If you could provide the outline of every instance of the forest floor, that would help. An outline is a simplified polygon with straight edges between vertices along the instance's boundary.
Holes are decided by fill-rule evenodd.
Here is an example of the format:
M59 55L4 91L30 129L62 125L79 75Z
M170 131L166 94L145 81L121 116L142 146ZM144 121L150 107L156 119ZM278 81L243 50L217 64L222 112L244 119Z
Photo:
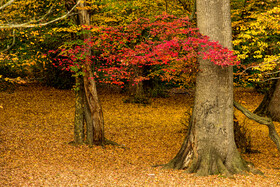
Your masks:
M280 186L280 166L279 153L275 145L268 137L268 131L266 127L244 118L242 114L237 112L236 114L241 124L246 125L251 136L253 149L260 152L251 154L241 154L245 159L251 162L265 174L263 175L236 175L230 179L218 175L203 177L198 177L192 174L187 174L181 170L170 170L151 167L153 165L166 163L172 159L178 151L185 136L184 131L185 127L183 123L187 113L193 102L193 98L187 95L175 95L168 98L157 98L149 105L129 104L123 103L124 95L103 91L100 96L104 112L105 124L105 134L106 138L126 146L129 149L123 149L115 146L97 147L90 148L85 145L76 147L68 144L73 138L74 104L74 96L73 91L50 88L32 85L33 86L19 86L13 93L5 92L0 92L0 186ZM251 110L255 109L261 101L263 96L250 89L238 89L235 93L236 100ZM280 132L280 124L275 122L278 132Z

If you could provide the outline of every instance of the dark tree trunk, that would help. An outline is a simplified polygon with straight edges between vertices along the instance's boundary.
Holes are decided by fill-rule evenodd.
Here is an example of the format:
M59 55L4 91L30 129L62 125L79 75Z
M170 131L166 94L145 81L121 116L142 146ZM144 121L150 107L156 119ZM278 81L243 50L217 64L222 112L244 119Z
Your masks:
M102 145L105 143L104 132L104 123L102 109L98 97L95 80L94 80L90 63L85 63L83 69L84 75L83 79L77 77L76 82L80 89L76 90L76 110L74 130L75 143L82 144L84 141L91 146L94 145ZM85 2L81 2L79 12L79 23L82 25L90 25L90 16L88 12L85 7ZM87 50L87 56L91 55L90 49ZM84 33L84 39L91 37ZM84 132L86 132L86 140L84 140ZM83 125L85 123L86 128L84 130ZM83 115L80 114L83 113Z
M194 109L188 134L180 150L173 160L172 160L165 166L169 168L184 169L190 173L196 173L200 175L222 174L229 175L246 171L250 171L250 167L247 164L241 157L238 151L234 140L233 119L233 76L232 67L222 67L215 65L207 60L199 59L200 71L197 76ZM232 38L231 31L230 0L197 0L197 12L198 26L201 33L209 36L211 40L219 41L225 47L232 49L231 42Z
M82 144L84 141L84 104L83 106L84 100L83 81L83 79L79 76L77 76L75 80L76 80L75 95L75 112L74 131L74 140L75 144Z
M102 110L98 97L97 93L96 84L93 78L93 76L91 72L91 69L89 65L86 65L86 72L84 76L84 82L85 94L86 98L85 105L87 110L85 111L87 128L87 143L89 143L89 145L102 145L105 143L104 132L104 122Z
M143 84L143 81L137 82L137 83L133 80L137 77L143 75L143 69L140 68L136 66L134 68L135 72L134 77L133 76L129 82L128 89L129 96L125 101L125 102L132 103L141 103L145 104L149 103L148 98L146 95Z
M271 87L267 93L266 93L262 102L259 106L254 112L255 113L259 115L266 115L270 117L273 121L277 121L280 122L280 79L276 80L273 80L272 86Z
M273 119L272 120L280 122L280 79L278 79L276 84L275 89L273 93L272 98L269 104L268 108L268 112L269 116Z

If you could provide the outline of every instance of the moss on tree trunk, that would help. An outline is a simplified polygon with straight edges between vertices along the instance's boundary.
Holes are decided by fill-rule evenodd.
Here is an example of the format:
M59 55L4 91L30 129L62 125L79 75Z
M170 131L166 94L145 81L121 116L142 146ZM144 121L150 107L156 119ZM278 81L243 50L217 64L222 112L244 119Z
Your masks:
M95 81L93 77L91 66L87 58L92 54L89 48L86 52L87 54L85 58L86 63L84 64L83 71L84 74L83 79L79 77L76 78L76 85L79 87L76 91L76 109L74 131L74 138L75 136L74 142L77 144L86 143L90 145L90 146L95 145L101 145L105 144L104 131L104 123L102 109L98 97ZM85 2L81 2L79 12L79 23L82 25L90 25L90 15L85 6L86 6ZM83 39L91 38L88 34L84 34ZM84 130L84 123L86 127ZM86 133L86 140L85 137L85 131Z
M77 76L75 80L76 80L75 97L75 111L74 130L74 143L77 144L82 144L84 141L84 107L83 103L84 103L83 85L83 81L81 77L79 76Z

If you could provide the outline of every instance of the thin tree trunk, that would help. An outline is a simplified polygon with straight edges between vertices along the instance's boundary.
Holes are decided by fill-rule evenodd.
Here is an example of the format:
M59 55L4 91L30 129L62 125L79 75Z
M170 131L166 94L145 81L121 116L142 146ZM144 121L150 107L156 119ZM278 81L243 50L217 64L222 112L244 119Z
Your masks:
M135 83L134 79L138 76L142 75L144 70L143 69L136 66L134 67L135 73L134 78L133 76L129 82L128 90L129 94L129 96L125 101L125 102L132 103L140 103L145 104L149 103L148 97L146 96L143 84L143 81L141 81L137 83Z
M91 72L91 69L89 65L86 65L86 72L84 76L84 85L86 97L86 108L88 109L86 113L86 119L88 132L87 135L87 140L90 145L94 144L97 145L102 145L105 143L104 132L104 122L102 110L98 97L97 93L96 84L93 78L93 76Z
M199 58L199 65L200 71L198 74L196 84L195 101L192 119L188 134L180 150L173 160L172 160L165 166L169 168L184 169L190 173L196 173L200 175L222 174L229 175L246 171L253 171L241 157L238 151L234 140L233 119L233 76L232 67L220 67L206 60ZM198 27L201 33L209 36L211 40L219 41L225 47L232 49L231 40L232 40L231 29L230 4L230 0L197 0L197 11Z
M85 107L85 119L87 127L87 143L92 146L93 144L96 145L103 145L105 141L104 134L104 123L102 109L99 101L97 92L96 85L92 72L91 66L88 59L86 59L86 63L84 65L84 70L83 68L84 75L83 82L85 94L84 109ZM85 6L85 2L81 2L80 4L79 17L81 26L82 25L90 25L90 15L86 9ZM91 53L90 49L88 49L87 53L87 57L91 55ZM90 38L89 34L85 34L84 39Z
M84 109L83 102L84 104L83 83L83 79L79 76L77 76L75 80L76 80L75 95L75 111L74 130L74 143L77 144L82 144L84 140Z

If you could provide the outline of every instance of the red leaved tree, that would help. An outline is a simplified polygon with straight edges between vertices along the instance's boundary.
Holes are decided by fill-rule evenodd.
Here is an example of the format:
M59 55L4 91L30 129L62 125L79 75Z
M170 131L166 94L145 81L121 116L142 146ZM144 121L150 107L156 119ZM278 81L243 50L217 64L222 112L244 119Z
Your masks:
M139 86L144 80L148 80L156 76L163 80L171 81L175 78L177 74L189 74L197 71L197 58L202 59L208 63L218 67L222 70L227 67L238 63L232 51L222 46L217 42L208 40L209 38L200 34L196 28L193 28L187 18L178 18L174 16L165 14L159 16L152 20L141 18L126 26L102 28L86 27L88 31L91 31L91 37L87 37L84 41L84 45L80 45L68 50L64 50L63 54L68 56L68 60L59 62L60 65L64 65L66 70L74 71L78 75L83 74L85 79L97 80L101 82L123 86L126 82L130 82L134 85ZM89 88L84 85L85 90ZM92 74L92 77L87 76ZM92 70L94 72L89 74Z

